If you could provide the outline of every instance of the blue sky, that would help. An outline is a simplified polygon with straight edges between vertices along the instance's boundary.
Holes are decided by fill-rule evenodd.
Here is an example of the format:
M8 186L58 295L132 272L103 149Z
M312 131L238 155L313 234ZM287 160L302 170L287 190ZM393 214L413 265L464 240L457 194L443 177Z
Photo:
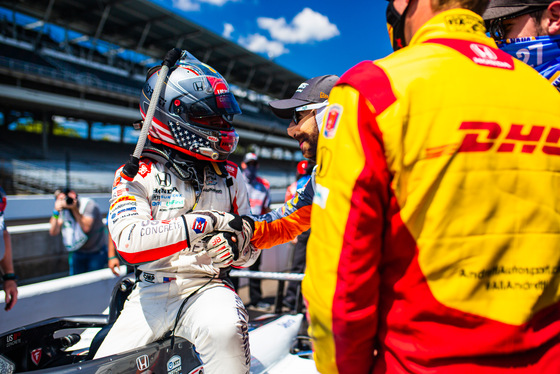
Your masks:
M156 3L172 9L191 21L201 25L216 33L240 44L254 52L258 53L295 72L307 77L329 74L340 75L360 61L382 58L392 52L387 33L385 17L386 1L382 0L333 1L261 0L151 0Z

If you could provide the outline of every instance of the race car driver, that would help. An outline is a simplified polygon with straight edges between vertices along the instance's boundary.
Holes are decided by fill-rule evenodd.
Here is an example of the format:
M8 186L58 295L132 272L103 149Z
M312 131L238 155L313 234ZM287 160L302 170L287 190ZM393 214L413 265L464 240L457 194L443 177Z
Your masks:
M120 315L97 352L95 358L111 355L153 342L171 333L186 339L194 344L203 364L205 373L248 373L250 365L247 322L248 315L240 298L224 279L230 266L249 267L259 254L249 243L253 228L251 220L240 216L250 213L247 190L239 168L226 159L236 148L238 136L232 125L232 117L241 111L224 78L211 67L197 60L185 51L177 64L171 68L158 102L137 174L130 182L117 171L110 202L109 229L121 258L130 264L139 265L139 281L126 302ZM160 70L150 69L140 97L140 112L145 119ZM202 244L209 233L218 234L206 245Z
M497 48L493 40L487 37L481 15L489 0L391 0L388 7L398 15L394 24L396 47L404 47L382 60L361 62L343 75L331 92L324 128L318 141L320 171L317 176L303 293L308 305L315 362L320 373L421 373L442 374L537 373L560 372L560 199L559 195L560 155L560 95L538 72Z

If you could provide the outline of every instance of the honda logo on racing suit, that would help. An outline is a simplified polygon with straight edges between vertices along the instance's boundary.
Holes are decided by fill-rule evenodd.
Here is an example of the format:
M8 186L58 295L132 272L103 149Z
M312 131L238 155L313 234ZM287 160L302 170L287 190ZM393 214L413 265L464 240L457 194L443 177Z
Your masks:
M170 174L165 172L164 172L156 175L156 180L160 186L164 187L168 187L171 185L171 181Z
M142 355L136 359L136 362L138 370L143 371L148 369L149 367L149 357L146 355Z

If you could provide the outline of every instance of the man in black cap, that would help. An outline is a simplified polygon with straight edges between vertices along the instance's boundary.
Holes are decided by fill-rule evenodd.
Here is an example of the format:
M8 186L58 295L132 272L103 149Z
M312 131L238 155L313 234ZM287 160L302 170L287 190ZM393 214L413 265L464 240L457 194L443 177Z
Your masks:
M298 141L304 157L314 161L316 160L317 143L322 122L328 103L329 94L339 77L335 75L326 75L312 78L302 83L290 99L276 100L268 103L274 114L281 118L291 119L287 132L292 137ZM311 207L314 195L315 173L313 172L310 181L297 191L296 195L281 207L264 215L256 216L251 216L255 221L255 230L251 242L257 248L264 249L288 242L292 240L310 228Z
M308 159L315 160L319 131L328 103L328 96L330 91L338 79L337 75L326 75L312 78L302 83L297 89L291 99L271 101L269 104L274 114L283 119L292 119L287 131L290 136L298 141L304 157Z
M496 41L500 49L532 66L555 86L560 92L560 0L492 0L483 16L487 24L487 28L491 35Z
M329 94L338 79L337 75L325 75L312 78L300 84L291 98L287 99L271 101L269 104L274 114L281 118L291 119L287 132L292 137L298 141L304 157L315 161L317 149L317 143L322 122L328 103ZM256 248L264 249L293 240L298 235L308 230L310 226L311 207L315 192L315 174L313 173L309 182L302 188L298 190L295 196L281 207L264 215L251 217L255 220L255 231L251 242Z

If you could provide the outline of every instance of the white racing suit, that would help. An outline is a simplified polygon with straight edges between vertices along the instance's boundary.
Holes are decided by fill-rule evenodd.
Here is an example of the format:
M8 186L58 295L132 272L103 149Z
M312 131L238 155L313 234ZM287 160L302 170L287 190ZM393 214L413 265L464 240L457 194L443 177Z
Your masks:
M203 219L192 221L185 220L191 210L215 210L235 213L241 215L250 214L250 209L246 186L240 171L234 163L222 164L220 169L216 163L197 161L206 165L199 184L183 181L161 162L142 157L138 174L131 182L119 177L120 168L113 186L108 226L119 253L126 262L140 265L139 281L126 302L120 315L97 352L95 358L103 357L123 352L160 339L173 330L181 304L187 298L175 330L175 336L181 336L194 344L204 366L204 373L249 373L250 357L247 326L248 315L238 295L219 278L219 270L212 266L212 260L204 251L192 252L197 242L191 239L205 230L208 223ZM242 267L250 266L259 255L250 245L233 265ZM195 184L199 186L200 195L197 199Z

